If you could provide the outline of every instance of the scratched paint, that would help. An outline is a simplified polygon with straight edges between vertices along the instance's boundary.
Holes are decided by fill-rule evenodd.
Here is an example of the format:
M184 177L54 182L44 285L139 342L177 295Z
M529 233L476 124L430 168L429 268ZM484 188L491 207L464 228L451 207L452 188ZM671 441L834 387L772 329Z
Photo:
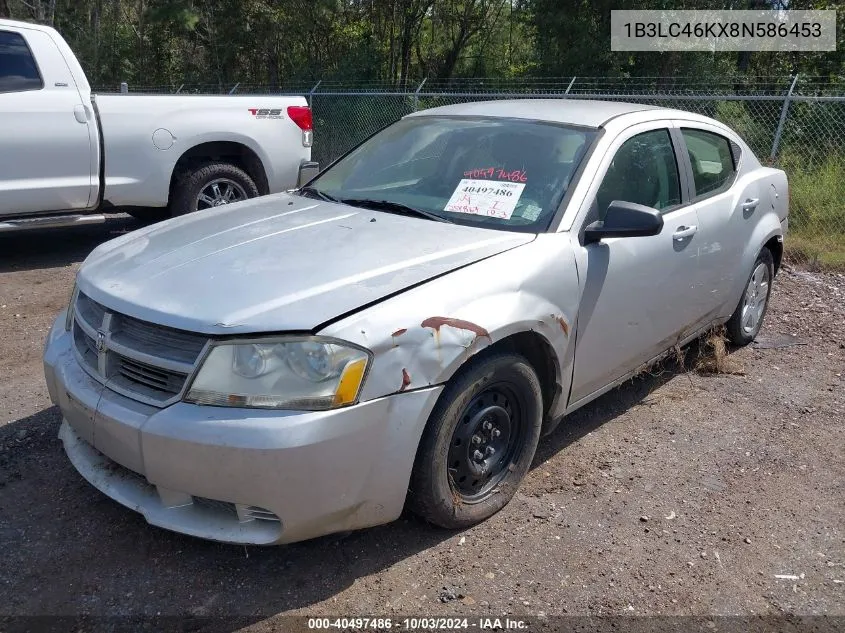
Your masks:
M563 332L567 337L569 334L569 326L567 322L563 316L557 316L551 315L557 322Z
M411 383L411 377L406 368L402 368L402 383L399 391L404 391Z
M489 332L484 328L474 323L462 319L434 316L426 319L421 323L421 327L426 328L431 328L439 334L440 329L443 325L465 330L475 333L476 337L484 337L492 341Z

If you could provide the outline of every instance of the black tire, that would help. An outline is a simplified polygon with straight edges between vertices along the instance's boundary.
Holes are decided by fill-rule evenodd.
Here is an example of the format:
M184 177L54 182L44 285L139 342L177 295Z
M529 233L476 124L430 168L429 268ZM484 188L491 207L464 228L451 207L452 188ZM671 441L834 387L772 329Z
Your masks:
M448 384L430 417L417 452L408 495L408 508L417 515L438 526L450 529L465 528L487 519L503 508L512 498L530 466L540 437L542 421L542 392L540 382L530 363L520 355L508 352L496 352L473 360ZM495 453L481 462L471 457L476 449L485 452L492 447ZM483 464L489 467L486 474L479 475L477 471ZM474 480L475 476L487 478L482 481ZM502 410L509 418L502 417Z
M743 294L734 312L726 324L727 338L736 345L743 346L752 342L758 334L767 311L773 282L775 274L773 257L768 248L763 248L757 258L748 277ZM749 327L748 313L746 309L750 296L752 281L762 265L767 277L765 292L765 296L761 297L758 289L752 298L757 300L758 309L753 314L759 313L759 317L753 319L753 326ZM761 307L759 301L763 302Z
M169 218L168 208L134 208L124 210L127 214L144 223L150 224Z
M193 167L179 174L177 178L171 200L170 209L171 216L180 216L200 210L197 203L198 197L203 190L216 180L221 180L231 182L241 189L244 195L241 199L253 198L259 196L259 191L254 181L244 170L230 163L222 162L208 162Z

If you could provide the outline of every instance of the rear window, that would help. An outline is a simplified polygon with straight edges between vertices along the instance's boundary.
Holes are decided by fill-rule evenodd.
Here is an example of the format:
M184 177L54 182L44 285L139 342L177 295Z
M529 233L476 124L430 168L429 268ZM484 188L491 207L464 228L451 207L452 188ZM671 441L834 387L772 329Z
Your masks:
M685 128L681 130L688 150L689 159L691 163L695 188L696 200L720 193L730 188L736 174L733 156L729 140L717 134L702 130Z
M0 31L0 92L8 92L36 90L43 88L43 83L34 59L24 39L20 34L6 31Z
M515 119L442 117L426 116L403 119L367 141L314 180L310 185L338 199L374 199L408 205L462 224L538 232L546 229L570 185L574 174L595 134L592 129Z

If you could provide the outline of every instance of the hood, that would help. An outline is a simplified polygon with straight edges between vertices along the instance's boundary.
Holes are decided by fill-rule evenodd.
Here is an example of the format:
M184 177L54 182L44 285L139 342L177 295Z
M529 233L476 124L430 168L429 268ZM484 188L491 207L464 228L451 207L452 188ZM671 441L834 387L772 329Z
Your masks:
M96 248L81 267L78 279L79 288L93 299L114 310L148 321L186 330L210 334L314 330L320 324L426 280L533 240L535 235L461 226L318 201L288 194L278 194L169 220L111 240Z

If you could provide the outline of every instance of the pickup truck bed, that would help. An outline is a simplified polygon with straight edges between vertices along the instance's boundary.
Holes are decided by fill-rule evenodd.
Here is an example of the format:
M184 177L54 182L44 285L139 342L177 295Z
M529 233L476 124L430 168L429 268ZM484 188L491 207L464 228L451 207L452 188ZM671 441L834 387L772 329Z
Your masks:
M311 113L304 96L93 95L81 66L63 38L52 28L0 19L0 117L5 125L0 141L0 231L55 223L63 218L78 222L81 216L117 210L148 217L178 215L295 187L301 166L310 162L312 137Z

